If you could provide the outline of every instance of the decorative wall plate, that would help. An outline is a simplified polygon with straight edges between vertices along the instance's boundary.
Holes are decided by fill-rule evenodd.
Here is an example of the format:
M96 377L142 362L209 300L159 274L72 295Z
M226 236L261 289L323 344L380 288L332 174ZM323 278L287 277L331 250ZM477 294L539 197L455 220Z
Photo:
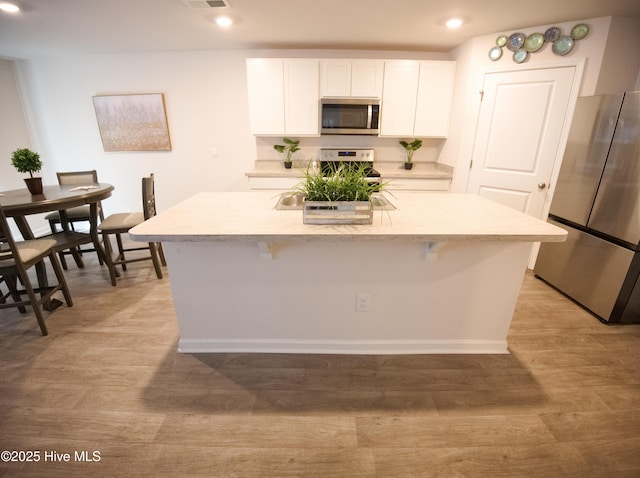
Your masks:
M559 27L554 27L549 28L545 31L544 36L545 41L550 42L552 42L556 40L560 37L561 33L561 31Z
M572 37L567 35L563 35L553 42L552 49L553 53L557 55L563 56L567 54L573 49L574 41Z
M571 31L570 36L575 40L580 40L584 38L588 33L589 29L588 25L584 24L578 24L573 27Z
M505 46L508 40L508 37L505 35L499 35L496 40L496 44L498 47L502 47Z
M502 55L503 51L502 50L499 46L495 46L490 49L488 56L492 61L496 61L500 59Z
M520 49L524 44L526 37L523 33L517 32L509 36L508 40L506 45L508 49L514 52Z
M539 33L533 33L527 37L524 44L524 48L529 52L535 52L539 50L543 46L544 42L544 38L543 34Z
M529 54L526 49L522 48L517 51L513 54L513 61L518 64L522 63L527 60Z

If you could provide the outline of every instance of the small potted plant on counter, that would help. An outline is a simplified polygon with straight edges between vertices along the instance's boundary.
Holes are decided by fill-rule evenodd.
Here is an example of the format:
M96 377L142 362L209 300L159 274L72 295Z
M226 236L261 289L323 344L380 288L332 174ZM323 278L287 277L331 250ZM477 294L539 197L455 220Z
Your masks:
M411 170L413 166L412 159L414 152L422 147L422 140L418 139L414 139L411 143L404 140L398 142L403 146L407 153L406 161L404 166L406 170Z
M290 169L292 166L292 154L300 150L299 146L300 140L293 140L285 137L283 139L284 145L275 145L273 146L276 151L284 155L284 165L286 169Z
M16 170L21 173L29 173L31 177L24 179L28 189L32 195L42 194L43 190L42 181L42 177L34 177L33 174L40 171L42 167L42 162L38 153L26 148L21 148L12 152L11 161Z

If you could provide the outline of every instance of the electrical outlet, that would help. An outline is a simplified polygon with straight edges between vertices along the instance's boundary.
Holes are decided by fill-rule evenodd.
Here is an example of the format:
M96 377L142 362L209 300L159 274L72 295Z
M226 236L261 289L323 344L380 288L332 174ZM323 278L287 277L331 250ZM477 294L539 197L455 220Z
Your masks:
M369 310L370 302L370 298L371 298L370 294L362 293L358 293L356 296L356 311L359 312L368 312Z

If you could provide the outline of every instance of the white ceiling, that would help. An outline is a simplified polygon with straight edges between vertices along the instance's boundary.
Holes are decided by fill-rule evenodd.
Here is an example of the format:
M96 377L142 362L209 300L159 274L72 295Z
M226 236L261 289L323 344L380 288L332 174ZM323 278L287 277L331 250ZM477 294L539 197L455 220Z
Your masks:
M530 1L492 0L229 0L230 7L198 9L188 7L183 0L11 0L22 8L21 14L11 15L0 11L0 58L27 58L73 54L226 49L282 49L355 49L446 52L475 36L499 32L510 33L522 28L604 16L623 16L640 18L640 0L542 0ZM468 21L460 30L450 31L443 26L443 20L455 14ZM222 13L232 16L236 23L227 30L221 30L212 19Z

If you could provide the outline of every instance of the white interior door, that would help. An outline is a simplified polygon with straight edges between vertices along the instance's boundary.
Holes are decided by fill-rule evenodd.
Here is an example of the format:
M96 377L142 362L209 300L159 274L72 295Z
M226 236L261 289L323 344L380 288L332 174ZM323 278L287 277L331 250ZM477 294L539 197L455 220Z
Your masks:
M565 66L556 68L487 73L484 77L482 102L480 109L467 192L476 193L537 217L543 218L545 202L555 163L558 157L567 111L571 98L576 66Z

